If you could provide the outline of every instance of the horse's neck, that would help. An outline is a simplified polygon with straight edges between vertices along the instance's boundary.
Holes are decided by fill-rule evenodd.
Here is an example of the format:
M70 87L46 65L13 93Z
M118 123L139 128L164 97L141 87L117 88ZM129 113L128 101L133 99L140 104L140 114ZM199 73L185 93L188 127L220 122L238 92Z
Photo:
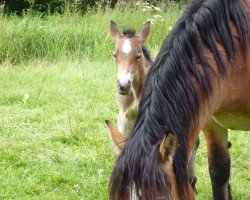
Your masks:
M132 88L131 92L127 95L123 95L117 94L117 103L119 107L118 126L119 131L126 135L130 135L136 119L138 111L138 107L141 99L142 92L144 85L146 76L151 63L145 61L145 63L141 66L136 75L134 80L133 81Z
M135 92L130 92L129 94L125 95L123 95L117 94L117 103L119 107L120 111L121 112L125 113L129 111L129 110L133 110L138 108L137 98L136 97L134 93Z
M130 135L136 119L138 110L138 104L136 100L135 96L133 92L132 92L127 95L122 95L118 94L117 99L117 103L119 107L118 124L118 130L125 135L128 136Z
M141 99L142 93L143 90L146 77L147 74L150 67L150 63L149 62L145 60L143 64L143 66L139 67L139 69L133 81L132 88L131 92L127 95L122 95L118 94L117 97L117 103L120 109L120 112L127 113L132 112L137 114L138 107Z

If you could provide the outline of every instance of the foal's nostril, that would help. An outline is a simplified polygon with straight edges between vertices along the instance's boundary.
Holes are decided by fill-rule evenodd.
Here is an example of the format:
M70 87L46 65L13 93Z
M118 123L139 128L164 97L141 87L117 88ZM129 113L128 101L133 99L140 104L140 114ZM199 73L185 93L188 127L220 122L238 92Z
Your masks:
M130 79L126 85L126 88L129 89L131 85L131 82Z
M119 84L119 89L123 91L128 90L130 88L130 84L126 84L126 85Z
M119 81L118 79L117 84L118 92L121 94L127 94L129 91L131 86L131 82L130 79L127 83L123 83L119 82Z

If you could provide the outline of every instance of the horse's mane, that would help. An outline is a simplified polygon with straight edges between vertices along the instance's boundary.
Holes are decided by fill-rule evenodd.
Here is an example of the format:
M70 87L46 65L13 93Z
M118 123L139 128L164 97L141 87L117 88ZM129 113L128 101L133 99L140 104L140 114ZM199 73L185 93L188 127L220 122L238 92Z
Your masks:
M124 28L122 32L123 34L124 35L128 37L132 37L136 36L136 31L134 29L130 28Z
M245 14L239 0L194 0L186 10L174 28L166 39L154 63L149 72L144 89L136 123L131 135L123 151L119 157L110 180L110 200L121 199L127 194L128 188L135 188L137 195L141 191L145 199L149 200L153 200L156 192L156 188L167 195L171 196L171 188L168 178L159 166L158 159L158 154L159 144L169 129L176 133L180 145L173 159L173 166L176 177L177 191L181 199L187 199L185 195L188 181L186 169L187 157L187 134L191 125L196 124L200 105L199 100L199 94L196 89L191 78L195 78L202 92L208 100L212 93L211 82L211 77L214 73L204 52L204 47L208 49L214 57L217 64L218 72L218 78L227 76L226 60L234 63L237 49L236 43L231 30L234 25L238 32L239 42L242 52L246 54L247 32L247 23ZM227 57L222 57L215 43L219 43L225 50ZM198 62L201 67L197 67Z
M124 28L122 32L124 36L129 37L136 37L136 31L134 29L130 28ZM152 62L152 58L149 51L145 45L143 45L142 48L143 53L146 59L150 62Z

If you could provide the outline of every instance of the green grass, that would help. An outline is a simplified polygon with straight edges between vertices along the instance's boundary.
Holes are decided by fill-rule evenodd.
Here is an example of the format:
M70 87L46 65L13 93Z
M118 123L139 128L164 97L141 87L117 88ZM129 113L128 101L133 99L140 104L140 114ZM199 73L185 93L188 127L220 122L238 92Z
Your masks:
M115 89L113 84L114 72L111 61L105 63L82 60L77 62L71 61L65 61L54 64L43 62L38 62L17 66L2 65L0 69L1 78L0 110L1 114L0 123L0 139L1 143L0 152L0 199L10 199L66 199L103 199L107 199L107 186L108 178L112 168L114 156L112 152L104 121L106 119L115 117L117 112L114 102ZM102 73L106 71L111 73Z
M228 140L232 142L232 146L229 151L231 158L231 174L230 181L232 192L233 199L238 200L243 200L250 199L250 191L249 193L250 185L250 177L249 172L250 166L249 153L250 149L249 146L250 132L238 131L230 131ZM196 168L198 180L197 187L198 192L197 199L202 200L208 199L212 199L212 192L210 180L208 171L207 154L206 147L203 134L201 134L201 143L200 147L197 152L196 163Z
M107 31L110 19L115 20L121 28L127 24L139 30L142 24L146 19L154 17L155 13L151 12L141 12L136 9L132 12L119 10L107 12L89 13L83 16L77 15L50 16L45 19L35 16L27 15L22 18L14 17L0 17L0 115L0 199L65 199L104 200L108 199L108 182L115 160L104 119L109 119L116 123L118 109L115 103L115 65L112 56L114 45ZM249 170L250 166L248 141L250 137L246 132L235 131L230 133L230 140L233 145L230 151L232 158L232 167L231 180L234 199L250 199L249 189L250 181ZM167 13L160 12L165 21L155 21L152 25L152 33L147 44L155 55L165 37L181 12L181 7L170 7ZM198 151L196 168L198 176L198 200L211 199L211 186L207 168L207 157L203 136L202 142Z

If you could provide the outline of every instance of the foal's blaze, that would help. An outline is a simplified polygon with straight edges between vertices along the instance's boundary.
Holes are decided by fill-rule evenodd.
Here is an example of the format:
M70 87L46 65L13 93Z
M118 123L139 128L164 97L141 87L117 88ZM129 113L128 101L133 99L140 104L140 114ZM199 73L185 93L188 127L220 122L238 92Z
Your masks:
M196 0L191 3L168 36L148 74L143 92L135 125L132 132L118 158L110 180L110 200L142 199L141 200L173 199L177 200L194 199L194 195L188 180L188 160L201 128L205 135L208 151L209 170L211 179L214 199L219 200L231 200L231 195L229 183L230 167L230 159L228 151L229 144L227 140L229 129L250 130L250 95L249 91L250 83L250 37L248 30L250 23L250 0ZM129 51L128 45L124 44L124 54ZM114 33L118 32L113 27Z

